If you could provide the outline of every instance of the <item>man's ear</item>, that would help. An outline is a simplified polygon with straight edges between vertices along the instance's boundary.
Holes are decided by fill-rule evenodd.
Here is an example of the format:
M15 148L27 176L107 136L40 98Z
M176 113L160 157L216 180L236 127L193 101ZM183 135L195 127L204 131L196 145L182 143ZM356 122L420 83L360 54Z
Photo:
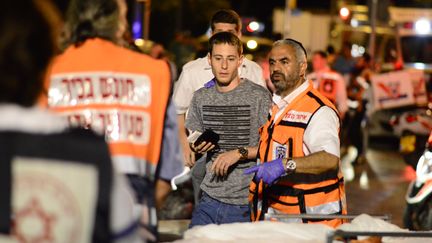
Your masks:
M207 59L210 66L211 66L211 53L208 53L207 55Z
M308 64L307 66L307 62L304 62L300 64L300 74L304 74L306 77L306 72Z

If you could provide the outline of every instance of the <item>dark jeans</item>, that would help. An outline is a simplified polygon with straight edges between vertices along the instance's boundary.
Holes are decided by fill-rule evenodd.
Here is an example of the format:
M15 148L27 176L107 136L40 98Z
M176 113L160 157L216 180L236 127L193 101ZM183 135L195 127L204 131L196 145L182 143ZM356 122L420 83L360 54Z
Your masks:
M216 224L220 224L242 222L250 222L250 210L249 205L236 205L224 203L212 198L205 193L203 193L202 197L198 206L194 210L189 228L198 225Z

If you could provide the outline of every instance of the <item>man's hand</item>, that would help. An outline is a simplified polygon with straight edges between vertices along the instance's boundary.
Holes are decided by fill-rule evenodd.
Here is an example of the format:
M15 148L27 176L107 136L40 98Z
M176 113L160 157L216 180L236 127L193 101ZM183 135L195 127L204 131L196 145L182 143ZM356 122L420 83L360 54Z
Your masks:
M187 140L186 131L185 133L186 129L184 123L185 123L185 119L184 114L182 114L177 116L178 125L179 131L179 137L183 153L185 165L189 167L193 167L195 163L195 155L193 151L191 149Z
M219 155L214 161L211 168L211 171L215 173L215 175L219 176L223 176L227 175L229 167L234 164L240 159L240 155L237 150L233 150L226 152Z
M282 158L280 158L275 160L263 163L259 165L244 170L244 174L247 174L256 173L255 177L258 181L262 179L265 183L270 185L283 175L285 174L285 170L283 162L282 163Z
M185 165L191 168L192 167L194 166L195 162L195 154L191 149L187 140L186 141L182 141L183 154L184 156Z
M203 142L198 145L199 146L194 146L193 142L192 144L189 145L194 152L203 154L215 148L215 145L210 142L207 142L203 141Z

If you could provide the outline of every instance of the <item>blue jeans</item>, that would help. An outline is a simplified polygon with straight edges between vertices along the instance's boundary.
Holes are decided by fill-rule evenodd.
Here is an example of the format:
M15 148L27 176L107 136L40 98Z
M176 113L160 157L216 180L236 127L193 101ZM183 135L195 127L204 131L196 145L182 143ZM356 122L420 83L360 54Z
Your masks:
M249 205L236 205L224 203L212 198L204 192L199 204L194 210L189 228L198 225L216 224L220 224L242 222L250 222L250 210Z

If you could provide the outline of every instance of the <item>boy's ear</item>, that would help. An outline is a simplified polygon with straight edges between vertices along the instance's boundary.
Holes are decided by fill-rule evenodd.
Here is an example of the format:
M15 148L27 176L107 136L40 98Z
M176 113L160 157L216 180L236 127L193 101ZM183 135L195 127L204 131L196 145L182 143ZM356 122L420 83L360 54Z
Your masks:
M210 66L211 64L211 55L209 52L207 55L207 59Z

